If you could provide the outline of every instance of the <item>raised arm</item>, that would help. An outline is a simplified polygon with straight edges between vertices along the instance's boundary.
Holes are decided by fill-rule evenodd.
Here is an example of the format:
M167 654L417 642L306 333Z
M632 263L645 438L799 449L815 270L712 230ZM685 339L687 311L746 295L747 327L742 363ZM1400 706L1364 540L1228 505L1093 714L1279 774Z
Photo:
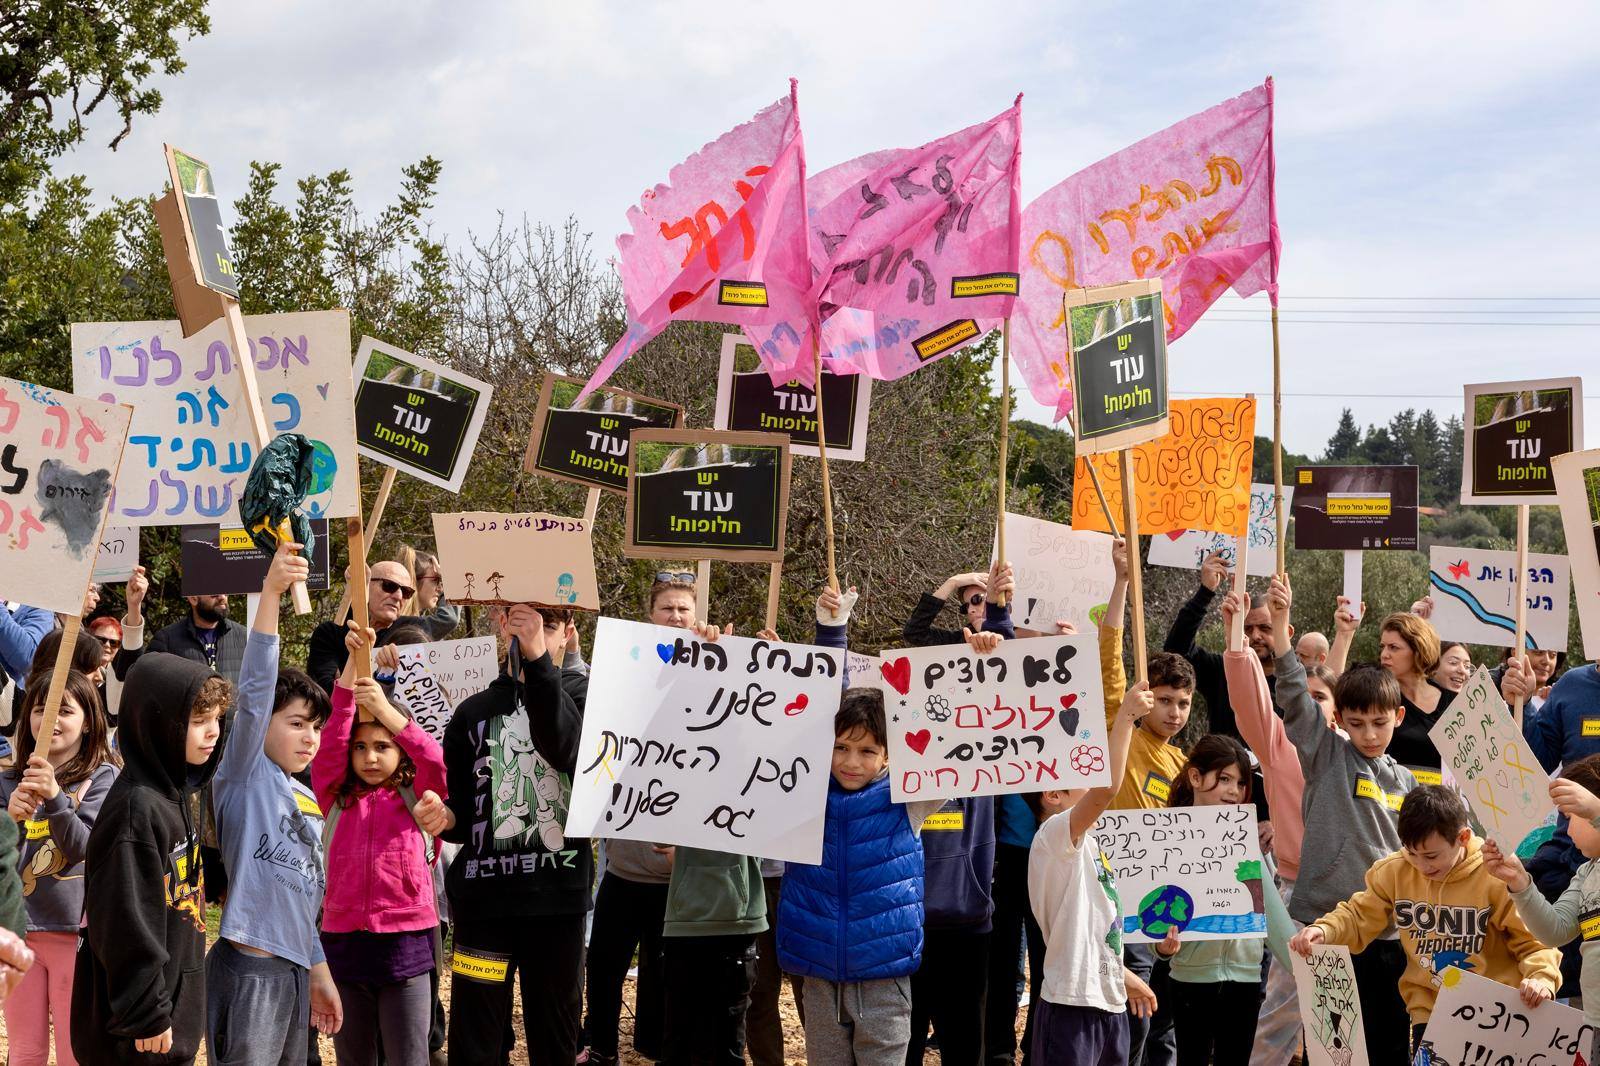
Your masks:
M1137 721L1153 710L1154 700L1147 681L1140 681L1129 689L1110 728L1110 784L1088 790L1069 812L1072 841L1076 847L1086 832L1092 827L1112 801L1125 776L1129 747L1133 730Z
M1334 618L1335 636L1325 665L1336 675L1342 674L1346 668L1349 651L1361 621L1351 608L1351 602L1347 597L1339 596L1336 601L1336 610ZM1360 605L1363 617L1367 606L1364 601Z
M522 661L520 682L529 718L531 738L537 751L555 770L570 774L575 772L582 729L583 711L582 700L586 696L587 679L573 673L570 686L549 654L542 613L525 604L515 604L508 610L506 625L516 641Z
M1189 657L1197 648L1196 641L1207 611L1230 568L1221 550L1206 556L1200 567L1200 584L1190 598L1179 610L1170 628L1162 650Z
M1293 652L1288 618L1292 607L1292 585L1288 574L1273 576L1269 585L1268 604L1272 622L1277 685L1275 693L1278 706L1284 711L1283 724L1287 735L1299 753L1303 772L1308 779L1333 757L1340 738L1329 729L1321 711L1309 694L1304 667Z
M279 644L278 633L281 599L295 581L305 581L309 575L309 563L298 551L299 545L286 542L279 545L266 575L241 664L237 687L236 709L230 728L231 736L216 770L216 786L221 789L245 779L261 761L264 741L272 715L279 663Z

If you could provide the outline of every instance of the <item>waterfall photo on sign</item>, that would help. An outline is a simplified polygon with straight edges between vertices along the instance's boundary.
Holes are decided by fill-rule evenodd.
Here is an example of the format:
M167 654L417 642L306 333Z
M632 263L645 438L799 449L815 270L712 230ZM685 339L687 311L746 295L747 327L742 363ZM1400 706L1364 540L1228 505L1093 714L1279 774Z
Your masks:
M627 501L625 554L633 557L683 559L727 559L731 561L774 562L782 561L791 462L786 437L780 434L679 431L641 431L633 434L631 490Z
M669 428L683 425L683 410L679 406L614 389L600 388L579 400L584 381L546 373L523 466L523 470L617 493L627 491L630 435L634 429Z
M364 336L355 359L355 419L358 446L361 454L453 492L460 490L488 408L493 389L485 383L395 347Z
M1549 503L1556 492L1551 462L1555 456L1582 449L1582 383L1578 378L1465 385L1465 421L1468 427L1464 438L1462 500L1469 504Z

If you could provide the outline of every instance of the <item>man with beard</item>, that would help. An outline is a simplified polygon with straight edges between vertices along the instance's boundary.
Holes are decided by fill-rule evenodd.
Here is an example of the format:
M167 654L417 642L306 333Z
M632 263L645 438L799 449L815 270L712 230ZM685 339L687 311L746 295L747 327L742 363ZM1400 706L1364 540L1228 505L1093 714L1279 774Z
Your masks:
M148 590L148 580L143 567L136 567L126 587L127 610L122 622L122 647L112 662L113 674L121 681L145 651L170 653L208 666L232 684L236 685L247 636L245 628L230 621L228 597L224 595L186 596L189 607L188 616L156 632L146 646L143 640L142 604Z

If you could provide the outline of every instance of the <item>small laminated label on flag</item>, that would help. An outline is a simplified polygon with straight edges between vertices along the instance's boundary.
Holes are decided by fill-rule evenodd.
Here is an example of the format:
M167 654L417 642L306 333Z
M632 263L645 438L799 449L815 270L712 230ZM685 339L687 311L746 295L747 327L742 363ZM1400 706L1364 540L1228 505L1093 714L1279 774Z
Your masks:
M998 272L979 275L951 277L951 298L978 297L996 295L1018 295L1020 275L1016 273Z
M914 341L913 346L919 358L925 362L977 336L979 332L976 320L966 319L951 323Z
M769 305L765 283L756 282L723 280L719 282L718 304L723 305L765 307Z

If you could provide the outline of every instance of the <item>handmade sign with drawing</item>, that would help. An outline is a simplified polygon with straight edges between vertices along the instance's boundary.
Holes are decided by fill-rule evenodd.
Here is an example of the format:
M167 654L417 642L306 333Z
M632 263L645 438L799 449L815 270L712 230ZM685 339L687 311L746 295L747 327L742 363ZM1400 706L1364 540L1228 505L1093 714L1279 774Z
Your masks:
M1440 973L1441 985L1414 1061L1418 1066L1568 1066L1591 1053L1595 1029L1584 1021L1584 1011L1560 1003L1546 1002L1531 1010L1523 1003L1518 989L1451 965Z
M485 689L498 673L495 637L484 636L403 646L398 649L399 667L394 678L393 697L425 731L442 743L445 728L457 707L469 696Z
M1096 634L1006 641L993 655L980 656L965 644L884 651L881 656L892 794L896 802L1098 786L1109 783L1109 755Z
M542 513L463 512L431 515L442 584L452 604L529 604L598 612L599 598L594 566L591 522Z
M1248 533L1255 420L1255 399L1246 397L1170 401L1168 435L1131 448L1140 534L1152 534L1198 529L1239 536ZM1121 528L1125 511L1120 452L1077 457L1073 496L1072 528L1110 532L1086 464L1093 462L1110 510Z
M1435 603L1430 621L1441 639L1509 648L1515 645L1517 552L1432 545L1430 549L1430 595ZM1570 599L1569 566L1567 556L1531 553L1526 556L1528 571L1526 586L1525 636L1529 649L1565 650L1568 643Z
M1415 550L1418 545L1418 468L1414 466L1310 466L1296 468L1293 510L1296 549L1304 550Z
M638 429L682 427L683 407L621 390L600 387L581 401L577 400L585 381L549 373L545 374L523 465L524 471L621 494L627 491L631 431Z
M1546 504L1554 502L1556 488L1551 461L1555 456L1583 449L1582 380L1575 377L1465 385L1462 503L1469 504Z
M93 573L92 581L99 583L116 583L128 581L139 562L139 527L108 526L103 531Z
M618 838L688 846L801 863L819 862L843 656L840 651L731 636L704 643L689 631L601 617L596 630L587 704L566 830L572 836Z
M1263 871L1255 808L1245 805L1208 806L1106 811L1093 830L1115 873L1123 914L1123 942L1160 942L1174 927L1185 941L1233 939L1265 936L1267 926L1262 882Z
M702 559L771 563L783 561L791 462L787 435L686 430L638 430L632 436L630 480L625 512L624 555L635 558Z
M245 530L211 525L185 526L180 533L181 593L186 596L213 595L246 595L259 592L271 563L272 555L257 545ZM311 590L326 590L330 582L328 522L324 519L311 520L313 540L307 586Z
M120 471L111 522L126 526L210 524L240 525L236 508L255 457L252 422L225 321L219 320L185 339L177 321L72 324L71 337L74 388L80 393L134 406L127 453ZM312 440L317 474L303 505L310 517L352 517L358 510L348 311L338 310L245 317L265 416L273 434L297 432Z
M786 433L790 438L791 453L817 457L817 393L813 388L796 380L777 387L762 365L755 347L741 334L723 334L714 424L720 430ZM823 419L829 460L864 460L872 378L867 374L838 375L825 368L822 374Z
M1361 1004L1349 949L1342 945L1313 946L1310 960L1291 952L1291 959L1305 1038L1305 1066L1367 1066L1368 1061Z
M356 440L360 454L456 493L467 472L490 403L492 386L438 363L368 337L363 337L354 362Z
M1062 524L1008 512L1005 517L1008 561L1013 565L1017 590L1012 607L1015 626L1054 635L1057 620L1071 621L1080 633L1093 632L1103 617L1114 580L1111 551L1112 539L1108 534L1074 530Z
M1168 433L1167 359L1165 327L1160 278L1067 292L1065 299L1074 403L1072 408L1078 455L1108 452L1163 437Z
M1573 583L1575 589L1585 658L1600 659L1600 448L1558 456L1552 460Z
M1147 556L1147 564L1197 571L1203 560L1219 550L1230 567L1236 566L1238 538L1220 533L1191 530L1152 536ZM1271 577L1276 567L1277 527L1273 485L1257 483L1252 485L1249 509L1249 535L1246 566L1247 576ZM1293 486L1284 486L1283 493L1285 507L1290 506L1293 498Z
M1486 833L1508 852L1515 852L1528 836L1546 832L1555 824L1556 814L1549 796L1550 779L1524 741L1521 728L1515 723L1487 668L1480 665L1429 731L1429 736Z
M0 376L0 590L7 599L51 611L79 614L92 575L133 412L126 406L103 402Z

